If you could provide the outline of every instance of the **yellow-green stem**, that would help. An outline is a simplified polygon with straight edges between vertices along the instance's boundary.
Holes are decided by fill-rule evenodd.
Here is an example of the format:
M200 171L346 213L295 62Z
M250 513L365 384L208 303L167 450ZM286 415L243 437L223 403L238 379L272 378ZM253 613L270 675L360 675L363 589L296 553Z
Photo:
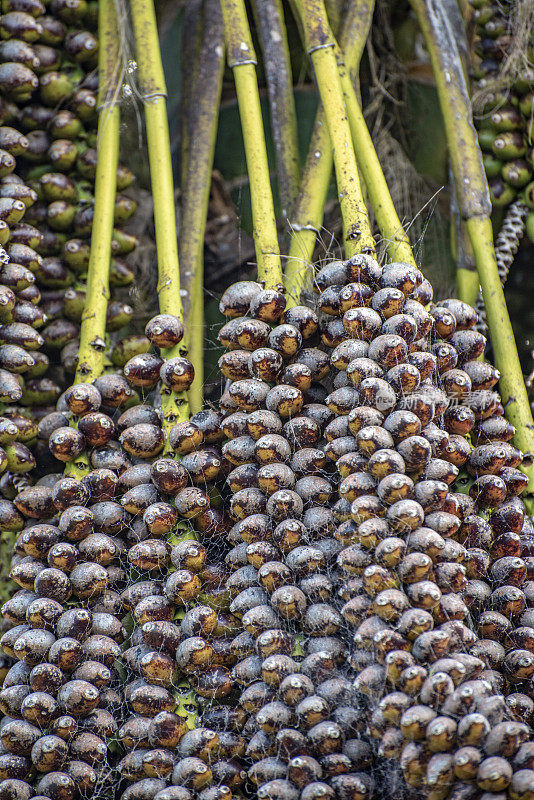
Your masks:
M185 292L184 303L186 312L185 341L190 359L195 369L195 380L189 392L189 404L192 413L200 412L203 402L204 306L203 278L204 274L204 239L217 128L218 114L224 67L224 47L221 12L218 0L207 0L203 36L196 58L196 81L192 89L196 101L190 109L190 116L183 126L187 131L187 148L182 151L183 164L182 211L179 241L179 254Z
M293 307L299 304L301 294L305 287L310 284L313 273L312 261L316 240L321 228L327 194L332 172L333 158L324 111L321 106L317 112L309 149L301 181L299 202L294 217L290 220L291 238L289 253L285 268L284 279L287 307Z
M489 216L491 212L489 193L476 132L473 124L463 59L454 27L447 8L436 5L434 0L412 0L412 6L417 16L430 57L445 126L457 203L459 211L459 240L466 239L465 220L475 216ZM478 279L475 274L458 263L457 278L458 297L473 305L478 294ZM470 247L466 242L466 252L469 253Z
M340 27L343 12L344 0L325 0L325 6L330 26L335 33Z
M452 189L450 204L450 244L451 254L456 266L457 295L460 300L474 306L476 302L480 289L474 254L465 221L460 214L454 184L454 176L450 169L450 177Z
M459 267L457 270L457 290L458 298L472 306L475 305L480 290L479 279L477 271Z
M174 315L183 321L183 309L181 296L172 168L166 105L166 88L161 59L153 0L131 0L131 7L141 94L144 104L151 182L154 206L154 217L158 267L158 295L160 312ZM172 392L161 389L163 429L168 433L174 424L189 418L189 406L186 392ZM162 353L164 359L184 354L185 347L181 343ZM164 453L170 453L168 438Z
M95 181L95 199L86 295L80 330L80 343L75 383L90 383L101 375L104 366L106 318L109 295L109 273L113 230L119 143L120 112L119 107L120 64L117 31L117 18L114 2L102 2L99 7L99 116L97 142L97 163ZM82 478L90 468L87 456L84 452L74 461L67 464L65 474L71 477Z
M302 291L309 281L316 239L322 226L325 205L333 167L333 154L324 109L320 106L317 113L305 167L302 176L298 206L290 223L292 237L288 259L285 271L285 281L287 301L289 307L299 304ZM374 7L374 0L355 0L350 5L341 26L340 35L340 44L343 50L346 68L354 79L357 75L361 58L371 23Z
M274 207L269 172L262 115L256 73L256 59L243 0L222 0L222 5L228 62L233 71L241 122L250 188L253 225L253 234L256 252L258 279L268 288L282 288L283 281Z
M336 59L335 42L329 26L323 0L298 0L297 5L304 27L306 48L310 54L323 107L333 150L338 196L343 220L344 242L345 253L349 257L360 252L374 252L375 246L370 227L367 211L361 189L352 139L344 101L342 87Z
M115 107L102 111L97 146L98 158L96 172L94 218L91 240L91 247L87 281L86 300L83 313L80 334L80 347L75 382L91 382L102 373L105 346L104 341L107 307L109 295L109 273L116 179L118 159L119 109Z
M473 250L465 220L459 215L457 203L454 196L451 212L451 252L456 263L457 267L456 277L457 281L457 296L461 300L474 307L480 290L479 281Z
M491 206L478 138L472 120L471 109L460 56L455 38L445 16L445 9L434 0L411 0L424 36L431 61L445 126L459 209L466 225L474 256L485 305L489 329L491 333L496 365L501 374L500 387L505 413L516 429L514 441L524 453L534 454L534 424L511 324L498 272L490 218ZM534 493L534 468L524 468L529 478L528 493Z
M139 87L144 106L149 161L154 210L155 233L158 264L158 295L160 312L173 315L183 320L175 213L174 191L166 103L166 88L161 59L153 0L131 0L131 8L139 78ZM186 392L174 392L162 390L162 426L167 433L173 425L190 416ZM184 354L185 348L180 344L162 353L165 359Z
M342 61L340 67L340 75L353 143L359 169L363 177L369 198L379 229L386 242L386 249L390 260L407 262L416 265L408 237L396 212L386 180L368 129L351 79Z

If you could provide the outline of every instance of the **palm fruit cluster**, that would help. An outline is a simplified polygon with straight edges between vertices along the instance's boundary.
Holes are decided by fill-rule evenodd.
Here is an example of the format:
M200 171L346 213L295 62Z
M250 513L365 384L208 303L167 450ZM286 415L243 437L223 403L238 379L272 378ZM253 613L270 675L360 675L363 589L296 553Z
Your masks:
M389 265L381 273L379 285L397 289L401 308L383 309L382 288L371 297L370 306L387 318L370 339L368 355L354 364L340 364L366 407L347 410L347 426L364 461L338 485L340 498L353 502L335 536L346 546L336 559L345 579L343 616L353 633L352 665L357 674L355 686L369 701L368 733L379 741L379 756L399 760L407 783L432 798L477 797L488 791L501 791L516 781L521 792L508 796L530 796L534 774L528 771L508 782L514 748L505 749L501 737L517 733L517 747L530 737L529 723L532 707L528 683L532 654L511 634L527 604L520 588L528 581L527 557L532 528L519 497L527 482L518 468L523 456L509 443L514 431L504 418L498 395L491 391L499 375L491 366L477 360L485 341L473 329L477 317L467 305L451 299L431 307L428 315L409 295L417 291L417 279L405 284L401 269L394 285L385 276L398 267ZM455 766L462 745L479 747L479 760L473 772ZM486 623L501 616L508 622L507 633L499 634ZM521 544L513 554L501 545L514 534ZM491 727L502 722L497 744L486 740ZM361 306L352 312L361 321L373 317ZM492 784L490 777L503 768L506 775ZM474 722L481 725L478 740L470 729ZM345 327L349 311L340 304ZM379 393L372 385L385 380ZM518 607L508 604L518 594ZM521 574L513 575L512 562Z
M96 25L94 4L84 2L20 3L2 3L1 30L2 120L1 136L4 171L1 179L2 227L7 254L0 279L7 299L0 332L7 377L3 403L21 402L2 411L3 467L1 513L2 531L20 532L13 550L11 577L21 588L3 609L2 714L0 789L1 797L72 797L110 790L109 742L117 732L116 712L122 697L112 688L118 678L114 667L126 634L106 586L120 586L122 573L117 558L120 543L102 533L79 550L78 545L93 529L91 512L84 505L109 494L109 476L89 473L95 487L70 479L61 482L61 474L46 475L52 462L59 466L70 443L59 438L47 461L49 435L61 420L67 425L88 410L100 408L99 391L90 385L62 396L52 419L43 417L54 405L76 365L78 325L83 305L92 220L92 188L96 164L96 38L89 29ZM110 303L107 329L112 333L130 320L131 309L119 300ZM110 281L113 289L132 282L132 269L118 259L112 265ZM118 229L114 234L114 251L119 257L131 251L136 239ZM117 196L116 224L126 221L136 208L133 200ZM34 487L16 474L34 468L36 452L41 478ZM112 401L134 395L124 378ZM119 184L124 190L134 177L128 170L119 168ZM21 386L16 396L7 396L14 376ZM60 351L63 370L56 370Z
M503 63L509 55L513 40L510 29L513 10L513 3L495 3L484 0L470 0L474 10L475 32L474 52L476 61L473 66L474 89L480 91L483 100L477 124L479 131L479 142L484 154L484 164L489 184L492 205L497 208L508 207L519 194L530 209L534 209L534 152L533 148L534 92L534 73L526 67L513 81L511 86L502 86L500 82ZM520 63L532 62L532 51ZM527 229L533 224L529 220Z
M157 706L174 708L174 696L164 687L171 686L174 674L157 641L153 647L136 647L148 622L170 625L175 605L193 600L201 586L208 597L217 576L214 569L203 578L184 570L167 577L170 551L165 534L198 514L198 526L216 536L219 517L209 509L209 496L198 487L218 474L221 464L210 444L221 438L220 415L206 411L170 430L173 451L183 455L183 464L159 457L165 441L160 414L152 405L143 404L125 376L119 371L105 373L92 384L74 384L58 399L57 410L39 420L39 435L58 465L76 461L85 450L90 466L82 480L52 472L18 493L13 504L24 526L16 542L10 576L21 588L3 607L4 622L8 628L1 641L4 654L19 661L6 674L2 707L7 765L1 776L0 791L65 798L113 790L111 740L117 740L127 750L142 743L142 730ZM147 341L159 349L178 344L184 331L177 318L158 316L146 324ZM177 358L161 362L169 384L187 387L192 379L191 366L184 377L176 368ZM166 753L154 747L145 760L147 776L164 770ZM127 633L122 622L130 612L135 628L128 651L122 652ZM32 668L55 679L34 686ZM128 687L116 668L120 663L134 678ZM41 719L27 709L39 703L46 705ZM126 762L122 771L127 779L139 773ZM123 719L126 701L132 704L133 715ZM54 757L41 758L41 750L54 752ZM58 718L69 722L58 732ZM142 385L136 370L135 387ZM175 504L163 502L171 494ZM171 698L162 703L161 692ZM19 732L25 744L17 744ZM24 697L32 696L23 709Z
M83 538L92 520L92 508L80 505L90 497L87 485L65 477L54 484L55 517L49 516L50 522L28 525L17 540L11 575L21 589L3 608L4 619L11 626L1 639L3 652L17 660L7 673L1 692L2 720L1 740L3 753L1 793L5 796L65 798L91 794L99 785L104 791L111 786L108 757L109 741L117 732L116 710L120 705L120 696L115 689L117 674L114 667L126 634L117 611L113 591L106 591L108 584L115 585L120 578L110 565L121 540L101 533Z
M207 409L173 424L167 401L190 388L195 372L182 347L183 325L177 315L157 314L143 332L112 343L108 367L94 382L64 386L75 365L92 223L96 105L94 4L81 0L6 0L0 20L0 77L6 96L3 135L11 211L3 228L8 258L1 275L12 305L0 334L15 324L43 331L35 348L8 338L2 346L19 346L9 357L27 365L20 393L0 422L7 469L1 483L1 528L16 533L10 574L18 589L2 608L0 719L0 800L74 800L96 794L130 800L370 800L387 796L439 800L533 800L534 528L519 497L527 484L496 387L498 371L479 359L485 349L473 308L453 299L432 304L432 288L420 271L404 263L379 264L369 253L327 264L315 274L315 299L290 308L283 293L250 280L233 285L223 294L220 371L226 382L219 410ZM111 283L115 290L131 282L132 271L121 259L136 243L126 232L115 230ZM126 222L136 205L122 194L132 175L120 168L115 224ZM113 335L132 315L118 294L109 305L108 330ZM34 479L12 474L32 469Z
M49 4L11 0L3 4L0 18L1 160L0 192L2 241L7 254L0 267L0 281L2 285L1 352L1 402L9 404L3 412L2 455L4 496L13 499L12 475L31 470L47 453L37 439L37 421L50 410L71 378L76 365L80 317L83 309L93 210L93 186L96 166L97 72L96 3L58 1ZM117 228L113 244L117 257L112 263L110 282L113 293L133 281L132 269L120 258L134 248L136 238ZM117 331L131 319L132 309L118 296L109 304L108 332ZM135 201L118 193L115 220L119 227L135 212ZM120 166L118 176L119 191L126 189L134 178L129 170ZM6 509L3 530L16 530Z
M53 798L72 779L83 794L109 782L110 736L119 740L123 754L117 765L123 800L206 800L251 794L263 798L368 798L381 795L385 758L388 790L400 792L397 763L408 786L434 799L498 796L526 800L531 796L532 644L529 568L534 534L519 497L525 486L520 452L509 443L514 432L493 389L499 373L481 360L485 339L473 329L477 317L468 305L452 299L431 306L432 288L417 269L396 262L383 267L368 255L326 265L316 276L317 303L286 309L284 295L252 282L236 284L223 295L220 309L229 319L219 336L228 350L218 363L227 383L218 412L208 410L172 427L166 437L155 402L139 404L133 389L150 392L160 379L165 391L186 389L194 374L182 356L166 361L159 354L180 343L183 330L177 318L159 314L144 331L156 352L136 355L119 372L105 374L91 385L74 385L59 399L58 410L40 420L39 433L56 459L67 463L87 450L91 469L81 481L52 474L20 493L15 501L24 528L18 538L11 576L22 588L3 608L10 627L1 641L5 654L21 660L9 670L2 696L7 765L3 780ZM60 685L43 690L53 711L46 725L35 726L32 671L58 668ZM40 739L56 736L55 715L59 712L75 720L62 761L39 761ZM94 708L77 711L64 697L79 679L99 694ZM101 761L79 749L81 732L100 739ZM17 751L19 728L37 727L41 737ZM134 626L125 650L124 616L129 612Z
M490 796L483 793L509 791L507 797L530 797L534 787L531 763L513 761L519 746L530 740L533 707L529 682L534 658L526 643L530 631L525 630L532 525L519 498L527 479L518 469L523 455L509 443L515 430L505 419L498 394L492 391L499 373L480 360L485 341L474 329L476 314L464 303L450 299L423 309L432 297L420 274L404 265L389 265L369 279L363 271L355 274L349 260L345 280L359 280L360 286L343 283L343 270L334 276L327 267L319 306L342 320L344 329L357 339L343 340L331 354L331 363L346 375L346 385L325 401L338 416L338 469L346 458L351 467L340 474L337 539L344 546L337 557L345 603L339 611L350 630L354 686L368 702L367 733L379 742L378 756L399 761L407 784L433 798ZM510 539L517 541L516 550L505 546ZM500 618L507 628L497 630Z
M526 692L532 655L521 643L491 632L489 621L498 607L510 630L513 613L508 603L527 579L527 563L492 544L515 527L523 557L532 532L519 497L527 481L517 468L523 457L508 441L513 434L494 388L499 373L479 359L485 339L473 329L477 316L468 305L450 299L425 310L433 291L418 271L404 264L389 264L383 269L368 255L328 265L316 277L319 316L306 306L284 310L284 296L255 284L235 285L222 298L221 309L230 319L219 336L229 350L218 365L229 382L221 401L227 442L221 452L235 468L228 476L230 514L236 522L228 537L234 547L225 558L233 573L226 582L232 612L245 630L234 638L233 694L238 708L208 709L201 717L204 726L218 735L240 732L247 743L242 763L259 797L365 797L373 795L371 740L382 739L379 757L398 758L408 784L444 799L473 777L451 771L455 736L436 765L431 749L408 729L410 713L430 723L437 701L429 695L426 709L418 696L435 663L454 674L459 693L471 694L474 686L463 682L481 676L474 693L499 699L502 721L525 713L533 704ZM404 694L405 723L383 711L392 694ZM487 790L490 762L481 765L480 792ZM420 685L396 693L400 674ZM452 701L443 709L444 693L436 708L456 719ZM477 796L477 783L468 784L465 796ZM463 492L453 492L460 470ZM519 782L530 781L531 773L521 773ZM198 764L208 784L211 776Z
M171 427L148 452L140 452L141 435L157 425L159 417L150 405L133 407L127 413L132 423L122 436L122 445L138 461L120 476L128 489L120 501L132 516L128 554L128 586L120 597L133 619L133 632L122 658L127 679L124 689L127 715L117 733L126 753L116 767L125 785L123 800L153 797L163 800L192 796L186 787L201 789L240 778L242 771L233 757L245 748L241 737L227 737L226 749L214 729L198 726L199 704L223 701L232 689L230 640L239 630L239 620L228 611L229 597L224 584L229 572L223 559L230 522L221 500L227 471L221 450L223 414L207 409ZM124 367L124 373L136 388L150 390L159 379L162 392L186 390L195 376L192 366L183 355L165 359L149 353L133 357ZM180 342L183 329L177 318L160 314L148 323L144 332L162 356Z
M142 405L135 391L183 391L193 381L193 368L182 355L165 361L165 352L179 344L184 331L178 318L158 314L144 330L155 351L133 356L120 371L106 373L91 385L74 384L39 423L39 434L58 462L71 462L86 450L91 468L81 481L53 473L18 494L14 506L24 527L17 540L11 575L21 589L2 609L9 628L0 641L5 655L19 661L8 670L1 696L6 791L69 797L111 786L110 764L116 763L123 800L205 800L250 794L263 798L365 798L380 795L382 760L387 759L388 786L399 792L397 761L407 784L433 798L476 798L511 787L506 797L527 800L531 791L530 746L532 652L529 572L532 528L519 497L525 486L520 452L509 443L513 433L494 387L499 373L478 358L485 347L472 308L453 299L431 306L432 288L417 269L396 262L382 267L365 255L327 265L316 275L317 303L286 309L285 295L252 282L236 284L223 295L220 308L229 319L219 336L228 349L218 365L227 382L218 412L206 410L164 432L153 395ZM110 751L109 739L120 741L121 760ZM39 683L34 676L53 672L56 682ZM58 720L68 717L68 732L58 736ZM126 646L125 614L134 621ZM47 710L37 719L32 709L41 702ZM60 753L44 760L43 747Z

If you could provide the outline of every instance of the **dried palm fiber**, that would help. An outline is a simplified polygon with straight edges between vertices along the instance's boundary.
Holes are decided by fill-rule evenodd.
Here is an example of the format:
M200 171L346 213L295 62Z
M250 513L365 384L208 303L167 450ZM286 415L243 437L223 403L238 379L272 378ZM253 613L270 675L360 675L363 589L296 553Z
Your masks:
M502 226L495 240L495 251L499 275L502 285L504 286L525 231L525 222L528 210L521 200L517 200L508 207ZM476 304L478 318L477 329L484 333L488 332L484 304L480 292Z

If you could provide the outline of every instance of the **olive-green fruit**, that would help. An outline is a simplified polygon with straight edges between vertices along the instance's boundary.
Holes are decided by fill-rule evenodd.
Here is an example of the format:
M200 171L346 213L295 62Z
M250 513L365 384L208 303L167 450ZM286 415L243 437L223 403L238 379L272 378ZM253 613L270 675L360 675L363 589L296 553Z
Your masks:
M132 358L136 355L149 352L151 345L146 336L134 334L123 338L114 345L111 354L111 360L117 366L122 367Z
M504 207L510 204L516 196L516 190L511 186L498 177L489 181L490 198L493 207Z
M3 14L0 18L0 37L3 39L20 39L29 43L36 41L42 35L42 27L39 21L35 19L32 15L21 11L12 11Z
M532 176L532 171L527 162L523 159L513 159L515 160L505 162L502 167L501 174L504 180L509 184L515 188L521 188L528 183Z
M517 130L522 128L524 123L521 115L517 109L511 106L504 106L493 111L490 116L490 121L493 129L500 132Z
M0 89L4 95L21 102L29 100L33 91L37 88L39 82L37 77L34 72L22 64L11 62L0 64Z
M534 209L534 181L526 186L523 192L523 197L524 201L529 208Z
M489 179L495 178L500 176L503 163L500 159L496 158L492 153L485 152L483 156L483 162L485 171L488 178Z
M39 80L41 101L46 105L54 108L68 99L74 88L74 84L69 74L63 72L51 71L42 75Z
M112 246L112 251L114 255L126 255L132 252L137 245L137 240L135 236L124 231L113 229Z
M518 131L501 132L493 141L492 148L494 155L504 160L509 160L519 158L525 155L527 148L527 143L523 134Z
M486 128L478 131L478 137L480 146L483 151L487 152L491 152L493 148L493 144L495 137L495 131L490 128Z

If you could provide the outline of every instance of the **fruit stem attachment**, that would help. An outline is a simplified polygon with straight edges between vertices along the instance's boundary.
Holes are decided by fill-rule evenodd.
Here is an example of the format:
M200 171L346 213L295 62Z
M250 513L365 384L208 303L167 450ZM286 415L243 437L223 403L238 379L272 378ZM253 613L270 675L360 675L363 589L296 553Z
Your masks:
M179 256L184 283L185 341L189 358L195 369L195 379L188 393L191 412L196 413L201 410L203 402L204 294L203 286L204 272L204 240L216 136L224 63L224 46L222 17L218 0L206 0L200 45L195 55L196 66L193 84L189 90L194 101L189 104L183 126L184 132L183 141L188 143L182 151L183 166L182 179L181 223L179 237Z
M116 34L118 24L114 2L102 2L99 7L99 90L98 95L99 115L97 141L97 162L95 182L94 220L92 230L86 295L80 330L80 343L75 383L90 383L101 375L104 367L106 318L109 295L109 280L119 146L119 132L120 122L119 95L121 72L119 40ZM65 470L66 475L80 479L88 472L89 464L87 456L84 452L75 461L67 464Z
M294 207L298 194L300 178L300 168L296 114L289 49L282 5L281 0L254 0L253 7L262 50L270 107L271 124L276 154L279 193L284 218L288 217Z
M290 222L292 234L289 256L285 271L285 282L288 307L299 305L300 296L307 283L316 240L322 225L324 211L333 165L333 155L324 108L320 106L317 112L307 158L302 177L298 205ZM340 45L344 54L345 66L352 78L357 74L370 27L374 9L374 0L355 0L350 5L341 24L340 37Z
M228 64L233 72L239 109L250 186L254 241L256 252L258 279L267 288L280 290L283 286L283 280L273 200L256 72L257 61L252 42L245 6L243 0L221 0L223 14Z
M139 88L144 107L149 161L154 210L155 233L158 263L158 293L160 313L173 315L183 321L183 310L181 297L173 181L166 103L166 87L162 64L154 6L152 0L130 0L139 80ZM189 415L187 396L185 392L162 391L162 426L167 433L177 422L187 420ZM161 353L165 359L184 354L184 348L181 343Z
M184 317L181 295L172 167L166 104L166 87L161 58L155 12L153 0L131 0L131 9L139 78L139 87L144 106L151 183L154 206L154 219L158 266L158 296L160 313L173 315L183 321ZM187 392L177 392L161 388L162 426L166 434L166 444L163 455L171 455L168 432L174 425L189 418L189 408ZM185 344L181 342L169 349L162 350L162 358L169 358L186 354Z
M456 40L442 5L436 0L410 0L417 16L431 60L445 126L460 215L465 221L474 256L491 334L496 366L501 373L500 388L506 415L516 429L514 443L530 458L534 452L534 424L511 324L498 271L490 217L491 205L477 134L473 125L471 108ZM528 494L534 493L534 467L524 467L529 479Z

